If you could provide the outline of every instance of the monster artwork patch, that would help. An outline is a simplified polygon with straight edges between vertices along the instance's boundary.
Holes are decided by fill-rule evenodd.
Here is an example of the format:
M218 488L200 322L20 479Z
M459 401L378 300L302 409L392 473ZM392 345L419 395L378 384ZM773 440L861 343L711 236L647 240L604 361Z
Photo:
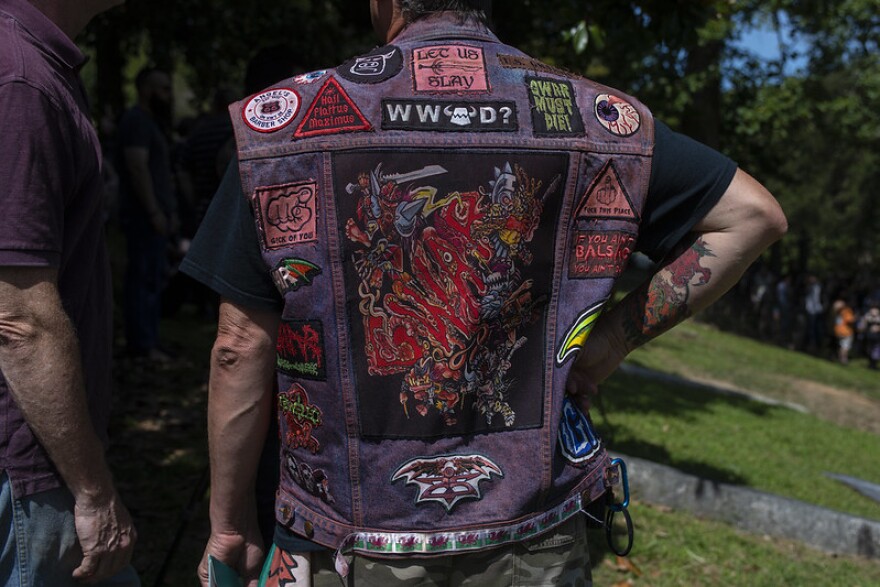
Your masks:
M414 49L412 59L414 90L418 92L445 93L489 93L490 89L483 49L479 47L458 44L428 46Z
M416 485L419 490L415 501L417 505L438 501L449 512L462 500L480 500L482 496L480 482L492 480L493 476L504 477L501 468L488 458L481 455L450 455L431 458L419 458L406 463L394 472L390 481L405 480L407 485Z
M623 185L612 161L608 161L588 188L576 213L575 217L578 222L597 218L639 221L639 216L635 209L627 191Z
M343 251L355 379L362 436L384 438L429 438L541 426L544 382L540 366L545 347L545 308L550 296L554 263L555 231L569 156L555 153L514 155L439 151L399 152L338 154L333 160Z
M282 321L278 328L276 347L276 369L290 376L321 381L326 381L327 377L326 371L324 333L322 322L315 320L306 321Z
M330 77L320 89L296 130L293 137L299 139L317 136L350 132L367 131L373 128L356 105L336 79Z
M292 454L287 453L285 457L286 468L291 480L304 490L328 504L331 504L335 502L330 489L330 481L325 472L321 469L314 469L307 464L297 460Z
M515 102L488 102L391 99L382 100L382 110L383 114L382 129L394 130L464 132L512 132L518 130L517 108Z
M576 230L572 232L572 246L569 255L568 275L569 279L616 278L621 274L636 244L636 235L627 232Z
M574 89L571 82L544 78L526 77L525 81L527 86L532 115L533 131L536 136L547 137L566 137L583 136L585 132L583 120L575 98Z
M595 99L595 115L600 124L611 133L617 136L626 137L633 135L639 130L641 121L639 112L627 101L614 95L602 94Z
M371 54L353 58L337 68L337 73L343 78L356 83L378 83L395 77L403 69L403 55L399 48L391 45L375 50Z
M317 240L317 197L317 183L310 181L277 186L256 188L252 201L263 246L268 251Z
M321 268L313 263L304 259L294 258L280 260L272 272L272 278L279 292L282 296L289 292L294 292L305 286L311 285L315 277L322 273Z
M322 426L323 422L323 414L321 409L311 404L305 389L295 382L287 391L278 395L279 421L282 440L289 450L304 448L315 454L320 450L320 443L312 434L315 428Z

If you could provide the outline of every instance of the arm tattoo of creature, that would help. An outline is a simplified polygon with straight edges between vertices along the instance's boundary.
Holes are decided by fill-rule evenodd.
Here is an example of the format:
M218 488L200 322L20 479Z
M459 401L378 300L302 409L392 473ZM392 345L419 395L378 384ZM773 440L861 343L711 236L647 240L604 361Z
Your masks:
M692 287L704 285L711 281L711 270L701 265L702 258L715 256L699 235L694 240L684 242L673 251L670 262L656 273L647 283L638 289L625 301L627 305L623 325L629 347L635 348L660 335L691 316L693 312L688 303Z

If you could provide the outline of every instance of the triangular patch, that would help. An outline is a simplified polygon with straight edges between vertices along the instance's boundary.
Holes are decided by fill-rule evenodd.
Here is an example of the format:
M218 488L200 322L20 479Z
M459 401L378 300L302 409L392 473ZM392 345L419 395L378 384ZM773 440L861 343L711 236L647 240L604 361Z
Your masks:
M304 138L321 135L372 130L372 126L366 119L359 109L340 84L331 76L319 91L294 134L294 138Z
M639 218L614 166L612 161L608 161L587 190L576 213L576 220L599 218L632 220L638 222Z

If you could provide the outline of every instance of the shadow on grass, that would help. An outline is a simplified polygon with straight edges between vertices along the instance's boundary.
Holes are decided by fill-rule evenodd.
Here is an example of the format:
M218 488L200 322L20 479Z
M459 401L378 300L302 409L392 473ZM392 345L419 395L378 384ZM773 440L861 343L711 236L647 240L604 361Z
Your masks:
M645 440L645 435L616 419L614 414L642 415L669 421L684 422L685 426L722 405L760 417L769 417L780 408L738 397L709 392L697 386L678 385L639 376L617 373L604 384L599 400L595 404L594 413L598 430L610 450L672 467L686 473L715 482L738 485L747 485L747 479L735 471L718 466L717 459L698 460L683 458L672 454L662 445Z

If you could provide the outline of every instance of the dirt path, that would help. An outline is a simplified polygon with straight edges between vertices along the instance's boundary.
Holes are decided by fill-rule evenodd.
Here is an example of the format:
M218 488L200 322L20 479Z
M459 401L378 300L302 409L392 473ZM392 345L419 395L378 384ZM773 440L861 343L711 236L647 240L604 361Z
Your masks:
M845 426L853 427L880 435L880 403L857 393L806 380L787 378L789 387L785 400L803 405L813 414L820 418Z

